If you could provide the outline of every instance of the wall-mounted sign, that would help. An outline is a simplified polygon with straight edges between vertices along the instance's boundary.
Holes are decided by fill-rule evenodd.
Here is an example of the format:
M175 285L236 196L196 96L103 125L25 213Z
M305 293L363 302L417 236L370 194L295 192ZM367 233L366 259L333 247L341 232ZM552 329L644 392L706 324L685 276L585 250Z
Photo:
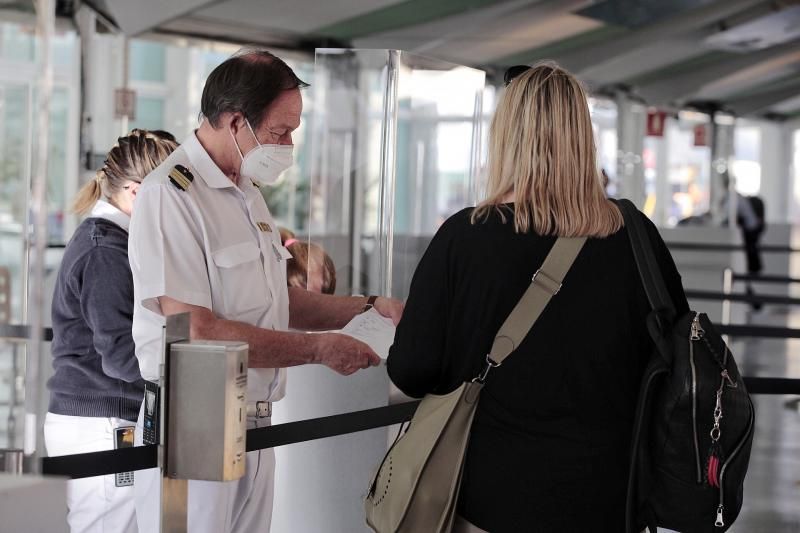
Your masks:
M663 137L666 118L666 112L657 110L649 110L647 114L647 125L646 136Z
M694 146L700 147L704 146L708 146L708 128L706 124L699 124L694 127Z
M115 118L120 119L126 117L130 120L135 120L136 108L136 94L134 90L128 89L117 89L114 91L115 107Z

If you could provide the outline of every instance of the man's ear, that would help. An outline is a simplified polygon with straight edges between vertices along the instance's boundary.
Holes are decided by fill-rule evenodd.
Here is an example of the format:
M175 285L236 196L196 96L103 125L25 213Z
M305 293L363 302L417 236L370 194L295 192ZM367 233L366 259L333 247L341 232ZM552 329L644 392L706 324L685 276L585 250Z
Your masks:
M231 113L225 113L221 118L221 126L226 129L231 130L235 136L241 129L247 129L245 118L241 112L233 112Z

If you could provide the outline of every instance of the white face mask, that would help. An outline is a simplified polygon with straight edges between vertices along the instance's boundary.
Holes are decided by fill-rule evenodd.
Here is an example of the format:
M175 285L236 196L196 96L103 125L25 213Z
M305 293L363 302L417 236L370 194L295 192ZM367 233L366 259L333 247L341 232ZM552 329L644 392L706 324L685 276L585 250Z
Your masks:
M248 121L246 120L247 125L256 140L257 145L244 156L231 130L230 132L242 160L240 168L240 176L256 182L261 185L272 185L277 182L281 174L293 164L293 145L260 144Z

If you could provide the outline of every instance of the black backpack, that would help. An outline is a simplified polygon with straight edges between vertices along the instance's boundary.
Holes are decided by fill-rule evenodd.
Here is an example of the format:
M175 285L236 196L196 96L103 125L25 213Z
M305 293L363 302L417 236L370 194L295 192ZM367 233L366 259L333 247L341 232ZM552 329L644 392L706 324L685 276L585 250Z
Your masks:
M626 510L626 525L628 533L639 533L645 525L654 533L657 525L685 533L726 531L738 516L743 502L743 485L749 461L754 430L754 408L730 351L706 315L692 311L683 316L678 316L668 294L646 229L635 206L626 199L617 203L622 211L643 285L652 309L647 321L649 331L655 345L643 375L635 417Z

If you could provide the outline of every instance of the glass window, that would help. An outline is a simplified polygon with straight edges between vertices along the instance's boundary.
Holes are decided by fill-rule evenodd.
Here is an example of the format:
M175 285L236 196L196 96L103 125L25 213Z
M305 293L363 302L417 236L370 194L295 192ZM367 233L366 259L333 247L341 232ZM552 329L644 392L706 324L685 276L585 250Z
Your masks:
M668 178L671 201L667 209L666 217L668 225L674 225L686 218L703 215L709 212L710 204L710 149L707 145L709 137L708 132L709 120L707 115L693 113L689 119L681 117L678 121L667 121L668 151ZM706 128L704 135L702 129Z
M616 103L611 100L600 98L589 98L589 105L596 148L596 157L599 168L605 171L609 179L606 189L609 196L616 197L619 193L619 183L617 177L617 148L618 142L617 125L618 113Z
M141 40L131 40L129 45L130 57L130 64L129 71L130 79L134 81L159 82L164 82L166 78L166 46L160 43Z
M130 122L130 129L136 128L149 129L164 129L164 99L156 97L149 97L137 95L136 100L136 119Z
M31 62L35 60L35 35L34 28L14 23L0 23L0 55L5 59L16 61Z
M760 162L761 132L760 128L753 125L737 124L734 133L734 151L731 172L735 180L737 191L744 195L751 196L759 194L761 186L761 166Z

